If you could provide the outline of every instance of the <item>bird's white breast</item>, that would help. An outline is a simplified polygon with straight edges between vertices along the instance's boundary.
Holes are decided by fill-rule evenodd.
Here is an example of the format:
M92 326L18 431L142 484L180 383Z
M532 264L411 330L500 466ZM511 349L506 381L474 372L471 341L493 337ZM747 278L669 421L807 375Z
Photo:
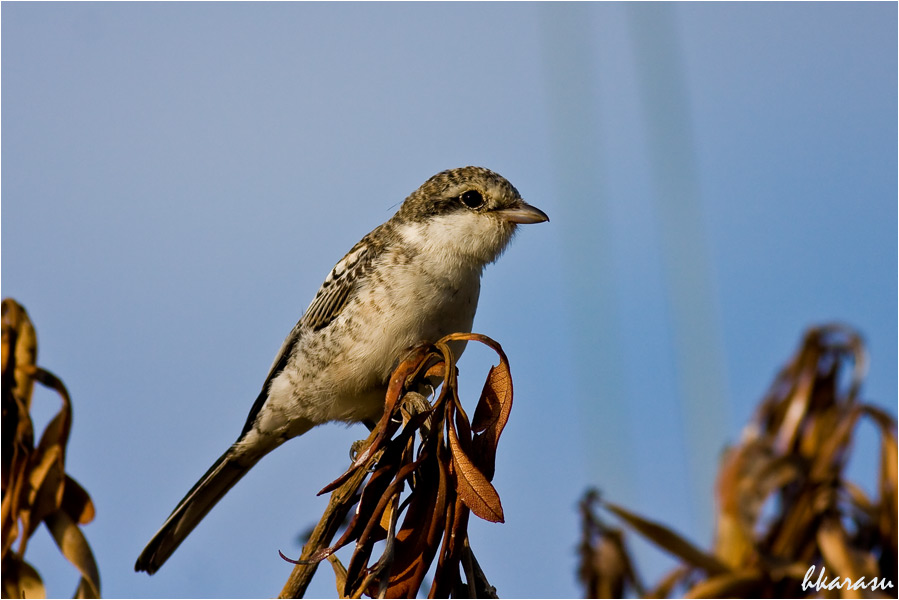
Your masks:
M402 242L384 251L338 316L329 326L317 331L303 331L299 355L306 360L291 360L282 374L273 380L265 410L268 417L286 423L301 413L303 418L318 423L335 420L352 422L367 419L377 419L383 407L385 386L391 372L409 349L421 341L433 342L449 333L471 330L480 291L480 274L486 262L481 257L454 251L454 245L465 244L457 237L440 239L440 235L454 235L444 227L418 224L398 227ZM454 344L454 351L460 355L465 344Z

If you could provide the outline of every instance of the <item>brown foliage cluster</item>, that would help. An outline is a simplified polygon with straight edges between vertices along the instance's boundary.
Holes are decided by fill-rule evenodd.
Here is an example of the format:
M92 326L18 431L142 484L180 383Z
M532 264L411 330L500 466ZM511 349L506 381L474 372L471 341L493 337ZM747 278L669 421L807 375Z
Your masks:
M492 484L498 440L510 414L512 402L512 384L508 362L499 344L480 334L451 334L435 344L418 345L391 375L383 417L359 449L350 469L320 492L333 492L327 511L310 537L280 597L301 597L318 563L326 558L333 564L340 597L415 597L435 557L438 561L428 597L495 598L495 592L481 570L470 547L467 530L470 512L490 522L503 522L503 512L498 493ZM463 340L481 342L496 351L501 362L490 370L471 421L459 401L456 364L449 343ZM358 507L338 542L329 542L352 505ZM355 541L355 549L345 568L334 553ZM418 391L431 388L439 384L439 392L431 403ZM375 543L383 541L381 557L372 558Z
M865 348L857 332L835 325L808 330L798 352L780 372L743 433L743 440L724 454L717 481L718 510L715 542L711 551L704 551L671 529L601 500L595 492L589 492L582 503L583 534L579 575L588 597L621 597L627 590L645 597L670 597L674 592L689 597L896 597L897 588L883 586L887 582L897 585L897 427L891 416L859 399L866 368ZM605 526L596 511L597 504L614 514L627 526L680 560L681 564L649 590L638 580L620 530ZM847 479L845 472L856 428L862 418L870 420L879 431L881 447L876 497L871 499L860 487ZM826 588L815 587L824 568ZM873 590L874 577L880 584L880 590ZM815 575L806 578L813 565Z
M87 492L65 472L65 456L72 420L72 407L69 395L61 380L48 371L36 366L37 346L35 330L24 308L10 298L2 301L2 597L37 598L46 596L38 571L23 559L28 541L42 522L46 525L61 552L82 574L74 596L79 598L100 597L99 574L93 555L79 527L94 520L94 506ZM30 414L32 393L35 382L56 391L62 399L62 407L46 427L36 447L34 443L34 429ZM19 539L18 549L13 551L13 544Z

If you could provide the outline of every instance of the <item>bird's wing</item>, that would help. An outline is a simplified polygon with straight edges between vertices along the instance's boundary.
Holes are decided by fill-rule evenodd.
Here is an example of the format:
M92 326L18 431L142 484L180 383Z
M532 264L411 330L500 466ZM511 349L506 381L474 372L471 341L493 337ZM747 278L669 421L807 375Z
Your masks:
M317 331L325 327L335 319L346 304L352 292L366 276L373 261L380 252L380 247L372 245L369 240L371 233L353 247L334 267L328 275L311 303L300 320L286 338L274 360L260 392L249 414L242 432L241 437L249 431L263 405L268 397L269 386L272 380L280 374L300 340L304 330Z
M314 331L324 328L336 318L346 303L351 293L365 276L377 252L368 242L368 236L353 247L334 267L328 275L299 323L306 326Z
M271 446L251 447L240 443L252 427L268 397L270 382L283 371L303 336L327 327L339 314L356 288L365 278L376 256L380 254L382 246L372 242L373 231L352 248L335 266L326 278L306 312L284 341L273 363L237 441L213 466L179 504L136 561L135 569L152 574L161 566L205 515L238 480L266 453L271 450Z

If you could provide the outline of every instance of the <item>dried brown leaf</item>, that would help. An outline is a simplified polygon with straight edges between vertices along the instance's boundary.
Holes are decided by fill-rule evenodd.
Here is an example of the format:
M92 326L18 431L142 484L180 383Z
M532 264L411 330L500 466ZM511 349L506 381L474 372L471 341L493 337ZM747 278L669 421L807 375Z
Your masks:
M870 578L876 575L867 568L857 550L853 548L848 536L837 518L829 517L824 519L817 531L817 541L826 564L832 571L835 577L848 578L854 582L861 578ZM841 597L848 598L863 598L861 590L853 590L849 585L840 590Z
M447 506L448 476L445 465L438 461L425 461L418 472L416 483L416 492L408 507L398 534L394 565L391 573L388 597L411 597L417 592L437 551L445 523ZM438 443L438 436L433 437L429 446Z
M455 425L451 422L448 432L448 439L453 458L454 472L457 484L457 491L461 499L476 516L491 522L504 522L504 517L501 502L498 494L494 487L474 464L462 449L456 431Z
M482 598L492 600L498 600L496 588L489 583L474 554L470 547L468 538L466 536L463 552L462 562L467 581L470 582L470 587L475 593L470 596L474 598Z
M4 598L46 598L46 593L43 583L39 574L30 564L23 560L16 553L11 553L3 562L3 568L2 585Z
M609 531L602 537L597 545L594 560L594 568L597 575L595 593L597 598L619 598L623 597L626 583L630 574L629 560L622 544L621 533L617 531Z
M64 465L66 448L71 428L71 402L65 386L55 375L38 367L31 366L22 369L42 384L58 392L62 400L62 405L59 411L47 425L36 448L30 458L27 498L28 511L22 511L27 533L29 538L43 519L58 510L63 500L65 475Z
M815 379L818 357L815 351L806 347L800 354L792 367L797 370L794 386L788 400L783 403L784 409L781 413L781 419L776 428L776 441L774 446L779 453L786 453L795 445L801 423L807 414Z
M653 589L649 590L644 597L649 598L669 598L673 597L672 591L674 587L681 583L692 570L686 565L681 565L665 575Z
M703 551L677 533L662 525L639 516L621 507L604 501L603 506L659 546L690 564L705 571L711 575L716 575L729 572L729 569L714 556Z
M384 531L380 528L381 516L390 504L396 504L404 482L414 471L419 466L420 461L404 465L397 472L396 476L385 491L368 521L363 521L365 528L359 536L356 543L356 548L347 568L347 578L349 589L355 589L364 590L368 585L361 583L367 574L365 566L368 562L373 544L383 538Z
M443 380L446 375L446 363L442 360L431 365L427 370L425 374L425 378L430 379L436 379Z
M829 429L827 436L818 446L814 454L810 475L814 480L820 480L837 473L842 470L843 463L851 444L852 435L861 412L860 407L854 406L847 411L835 414L836 426Z
M897 451L895 419L883 410L861 403L860 391L868 360L860 336L842 325L810 329L788 365L780 371L744 433L740 444L729 450L722 463L717 483L720 510L716 525L715 555L704 554L673 531L616 507L609 507L645 537L681 558L682 564L664 579L649 595L665 597L676 593L675 586L686 586L688 597L794 597L807 594L829 597L857 595L860 590L802 590L802 583L810 565L826 564L830 579L895 581L897 568ZM869 497L844 473L860 415L873 419L881 434L880 476L874 499ZM845 375L851 364L853 370L847 387ZM720 569L714 561L726 563L732 570Z
M28 508L20 510L21 519L26 528L27 536L31 537L39 525L47 516L56 512L60 508L63 492L64 473L57 460L61 455L61 450L58 446L54 446L43 456L46 460L36 469L31 472L29 485L40 486L36 488L32 487L28 499ZM19 547L22 553L23 548Z
M333 523L332 502L304 549L295 569L281 593L282 597L296 597L304 591L314 569L313 562L333 555L334 550L355 540L355 548L344 574L343 594L352 598L364 593L374 597L415 597L435 557L439 555L432 588L440 595L476 594L489 595L493 593L470 552L465 555L468 517L472 511L494 522L503 518L498 494L485 476L481 464L493 463L497 439L508 417L511 400L511 381L503 381L502 375L509 369L499 344L477 334L460 334L414 349L392 374L385 400L385 412L347 471L323 490L338 493L360 504L342 537L330 547L323 547L336 531L322 523ZM486 401L477 409L482 431L476 437L458 399L457 372L450 342L461 339L482 341L500 353L502 367L492 369L485 387ZM436 386L435 379L442 379L438 396L431 402L419 393ZM383 554L375 562L372 556L375 541L385 539ZM468 588L461 587L460 561L464 557Z
M615 598L627 596L631 589L639 596L645 595L645 589L636 572L633 561L624 542L624 534L620 529L608 527L596 512L599 503L600 493L594 489L589 489L579 504L582 526L582 538L578 548L579 558L578 577L585 586L586 596L598 598Z
M468 523L469 509L458 497L454 502L447 507L447 516L443 542L433 582L428 598L449 598L452 592L455 597L460 597L457 591L459 582L459 565ZM462 597L466 597L463 593Z
M64 485L64 490L61 508L75 521L81 525L88 524L94 519L95 513L95 507L89 495L77 481L66 474Z
M745 571L741 572L726 573L711 577L696 584L683 596L686 598L749 598L760 595L758 590L767 582L766 575L758 571Z
M94 558L86 539L77 524L64 511L57 511L44 520L54 540L64 556L77 568L88 585L87 591L88 597L99 598L100 583L99 572Z
M511 409L513 390L511 375L508 363L502 360L499 365L493 366L488 373L483 390L472 420L472 430L476 433L485 433L491 430L490 438L498 438L508 419Z
M13 373L12 369L24 367L36 364L37 350L36 332L26 310L11 298L5 298L0 309L2 316L2 362L3 379L13 386L12 390L16 397L23 399L27 402L24 409L26 413L30 411L30 400L32 395L33 379L18 372Z
M430 348L426 345L420 345L413 348L407 356L392 373L386 395L384 413L373 431L377 433L375 437L356 458L350 468L340 477L319 491L318 495L333 491L348 480L357 470L371 463L373 456L382 446L385 439L389 439L398 428L398 424L392 422L391 418L403 395L403 390L409 377L421 368L430 354Z
M500 436L508 420L512 405L513 395L512 381L508 363L502 360L499 365L492 367L488 374L480 399L473 416L472 429L476 434L472 442L474 454L477 458L477 463L488 480L492 480L495 470L496 452Z
M36 334L25 310L10 298L2 302L3 492L2 510L3 532L3 565L4 591L19 587L14 596L43 594L43 587L36 571L22 559L29 539L41 522L46 523L65 557L81 570L83 578L76 592L77 597L97 597L99 593L99 577L93 557L77 523L87 523L93 518L94 507L86 491L66 474L64 468L66 448L71 428L71 399L62 381L52 373L36 366ZM63 405L46 427L36 448L30 414L31 396L35 381L59 393ZM20 539L18 552L11 551L15 539Z
M335 580L338 596L342 598L345 597L346 575L346 569L336 555L331 554L327 558L333 569L335 576Z
M23 370L34 365L36 358L36 334L25 309L13 300L8 298L2 301L2 418L0 422L2 429L2 450L0 456L2 463L2 529L3 535L1 556L5 558L20 533L19 524L30 455L34 447L33 425L29 413L34 379ZM22 543L28 538L25 534Z
M95 599L100 597L89 581L82 577L79 581L79 583L73 596L74 599Z

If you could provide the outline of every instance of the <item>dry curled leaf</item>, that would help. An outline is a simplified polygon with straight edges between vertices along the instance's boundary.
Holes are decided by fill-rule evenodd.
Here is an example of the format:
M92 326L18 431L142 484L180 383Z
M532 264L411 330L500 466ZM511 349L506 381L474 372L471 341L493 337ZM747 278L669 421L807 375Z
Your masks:
M895 418L861 400L861 392L868 359L860 335L845 326L830 325L808 330L798 350L776 377L739 442L724 453L717 482L718 506L716 533L713 549L706 553L665 526L608 503L603 506L648 540L678 557L682 563L668 574L648 594L653 597L811 597L821 591L803 584L811 567L813 583L826 568L826 581L843 578L870 583L867 590L839 589L824 592L845 597L882 597L883 590L871 590L873 580L892 582L889 594L895 595L897 580L897 440ZM879 479L873 487L876 496L870 498L845 473L858 423L867 418L876 425L881 440ZM582 582L597 574L581 574ZM599 544L594 541L588 552L595 551Z
M44 597L44 588L37 571L23 559L30 538L42 522L47 526L62 553L82 573L75 597L100 597L99 573L92 553L78 526L89 523L94 518L94 506L87 492L65 472L65 458L72 420L72 404L67 390L59 378L36 365L37 349L35 331L25 310L12 299L2 301L2 399L3 409L2 538L2 576L4 597ZM32 392L35 382L57 392L61 400L61 408L45 428L36 447L30 413ZM20 542L17 550L12 550L16 539Z
M729 572L712 576L694 585L683 597L687 598L746 598L753 597L760 584L765 584L766 578L763 573L750 570L739 572Z
M495 597L495 592L482 573L468 542L467 526L470 512L488 521L502 522L503 514L499 496L492 483L498 439L508 419L512 403L512 385L508 362L499 344L479 334L452 334L433 344L424 344L414 348L392 373L385 400L385 412L347 471L321 491L333 493L329 507L297 561L294 570L280 597L301 597L317 562L353 543L354 553L339 577L338 589L345 598L366 595L391 598L416 596L435 558L437 563L429 597ZM462 340L482 342L497 351L501 363L491 369L475 411L475 427L470 423L458 397L457 370L449 342ZM337 530L334 524L340 522L355 503L356 510L338 541L328 545ZM436 396L429 404L420 392L433 389L437 378L443 379ZM385 542L380 558L372 556L375 543Z
M500 365L492 367L489 372L478 404L472 419L472 429L475 434L472 444L480 460L479 465L484 475L488 480L492 480L495 468L495 454L499 438L511 412L513 391L511 375L507 362L501 361Z
M579 559L578 577L584 586L586 598L617 598L626 597L631 590L641 596L644 592L643 585L633 568L633 562L627 550L624 538L624 532L619 529L610 527L599 517L596 510L600 502L599 492L590 489L580 503L580 512L582 528L582 540L578 547Z
M3 560L3 598L45 598L46 594L44 586L39 574L32 566L23 560L15 553L9 553Z
M639 516L613 504L603 503L605 508L620 518L646 538L688 564L714 575L728 572L728 568L719 561L716 557L701 550L686 539L672 530L662 525Z
M453 457L454 474L456 478L457 491L462 500L478 517L491 522L504 522L504 516L499 496L494 487L474 464L462 449L454 425L450 421L449 430L450 449Z

